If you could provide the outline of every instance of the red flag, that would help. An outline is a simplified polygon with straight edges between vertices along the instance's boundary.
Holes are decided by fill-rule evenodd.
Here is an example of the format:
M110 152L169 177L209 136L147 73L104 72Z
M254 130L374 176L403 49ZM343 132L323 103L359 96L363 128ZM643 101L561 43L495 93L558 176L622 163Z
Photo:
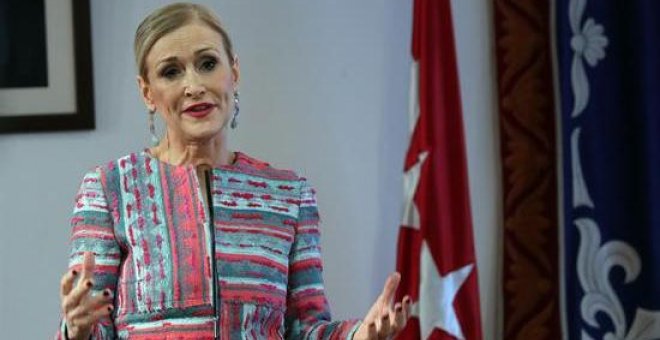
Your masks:
M477 274L470 208L464 135L454 39L449 0L414 0L412 52L414 61L411 82L411 103L410 107L411 139L405 162L404 183L405 208L399 236L397 267L403 276L397 298L410 295L413 301L413 316L399 338L406 339L482 339Z

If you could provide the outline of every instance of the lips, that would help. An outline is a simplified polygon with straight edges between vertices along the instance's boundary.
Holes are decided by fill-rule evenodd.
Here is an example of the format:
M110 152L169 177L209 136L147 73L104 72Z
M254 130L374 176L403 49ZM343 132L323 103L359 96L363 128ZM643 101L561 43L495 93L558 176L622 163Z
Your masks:
M199 104L194 104L187 107L183 112L183 113L193 117L196 118L200 118L204 117L210 113L215 107L215 105L208 103L197 103Z

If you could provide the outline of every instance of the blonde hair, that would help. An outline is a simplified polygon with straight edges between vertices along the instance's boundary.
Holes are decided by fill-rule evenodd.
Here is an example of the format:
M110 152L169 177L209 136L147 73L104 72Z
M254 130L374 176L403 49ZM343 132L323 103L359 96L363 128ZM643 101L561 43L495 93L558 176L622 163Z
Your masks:
M221 35L224 47L231 64L234 62L234 56L232 43L227 32L223 27L220 21L214 13L206 7L198 4L186 3L174 3L155 10L144 19L138 27L135 35L134 46L134 51L139 74L147 82L146 56L157 41L165 35L185 25L197 20L207 25Z

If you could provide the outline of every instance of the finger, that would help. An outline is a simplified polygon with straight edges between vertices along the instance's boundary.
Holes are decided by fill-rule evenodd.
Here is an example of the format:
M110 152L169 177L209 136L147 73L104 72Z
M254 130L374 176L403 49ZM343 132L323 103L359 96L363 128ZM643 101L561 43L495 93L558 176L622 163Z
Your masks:
M365 323L378 322L381 315L385 313L388 313L391 307L391 301L393 298L397 288L400 281L400 274L396 272L389 275L384 286L383 290L374 303L363 320Z
M383 339L387 338L390 334L391 330L391 327L390 322L391 324L389 313L382 315L380 322L380 326L377 331L378 331L378 337L379 339Z
M78 305L68 311L65 315L67 320L67 324L72 325L80 326L81 327L85 327L85 324L81 322L82 318L88 314L93 311L86 306Z
M67 314L67 318L71 319L75 321L79 324L81 319L83 319L88 316L95 313L99 309L100 309L109 305L112 306L112 302L110 298L110 292L106 289L103 293L92 296L86 299L76 306Z
M95 309L90 309L80 308L80 310L77 309L75 313L72 313L71 320L76 327L83 328L91 328L95 324L103 317L106 317L110 315L115 308L110 304L104 304Z
M370 322L367 329L367 339L377 339L377 330L375 322Z
M88 295L92 288L93 284L91 280L81 280L78 284L68 295L64 297L62 304L62 308L65 313L70 311L79 305L82 299Z
M96 294L85 301L84 300L84 305L91 309L95 310L106 304L111 303L113 298L112 293L109 289L105 289L100 293Z
M410 315L411 303L411 298L407 295L403 298L402 302L402 306L405 318L407 320Z
M394 308L394 315L392 319L394 323L392 327L393 329L393 333L397 333L403 329L405 327L406 321L405 312L404 314L403 306L401 303L397 303Z
M81 326L86 326L85 321L88 317L93 315L95 313L100 309L107 309L110 305L112 311L113 306L111 301L108 301L108 297L101 294L88 298L84 303L82 303L66 314L67 319L74 321L75 324Z
M389 306L394 297L395 293L401 278L400 273L396 272L389 275L379 299L387 305L389 310Z
M65 296L69 294L73 287L74 281L78 273L75 269L72 269L62 276L60 286L60 297L61 299Z
M396 332L396 311L397 307L401 308L401 303L396 303L392 308L387 311L387 313L389 317L391 331L392 333Z
M95 258L94 253L87 251L83 253L82 281L83 280L88 279L92 280L94 271L95 265Z

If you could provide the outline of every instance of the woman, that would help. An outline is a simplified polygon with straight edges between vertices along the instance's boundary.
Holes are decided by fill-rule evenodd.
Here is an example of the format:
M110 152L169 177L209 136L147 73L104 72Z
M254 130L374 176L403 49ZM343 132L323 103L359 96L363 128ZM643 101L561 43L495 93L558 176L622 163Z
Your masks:
M228 150L226 140L229 127L235 128L239 111L239 63L227 34L213 14L201 5L173 4L154 11L139 25L135 39L135 51L139 74L137 78L140 90L151 117L158 111L166 123L166 136L153 148L128 155L90 172L84 177L74 208L70 269L61 279L62 324L58 337L72 339L135 338L139 339L328 338L378 339L390 337L403 328L408 317L409 298L393 305L392 299L399 281L398 273L389 277L382 293L363 320L331 321L322 283L317 208L314 193L305 180L291 171L279 170L242 153Z

